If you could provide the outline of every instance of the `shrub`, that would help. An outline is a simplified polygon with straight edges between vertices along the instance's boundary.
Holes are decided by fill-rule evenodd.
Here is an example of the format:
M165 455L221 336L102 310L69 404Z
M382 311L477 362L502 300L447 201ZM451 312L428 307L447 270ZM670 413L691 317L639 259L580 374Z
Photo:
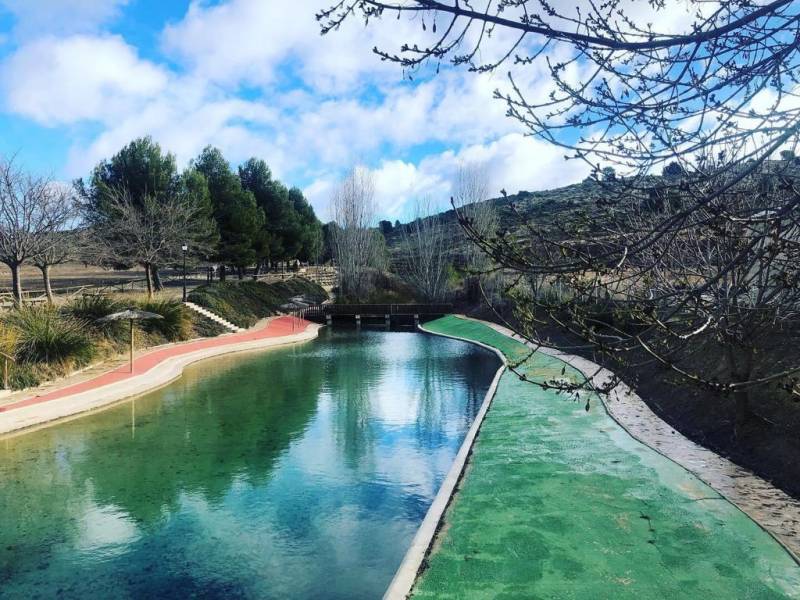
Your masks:
M9 388L13 390L19 390L37 386L42 383L45 379L37 365L26 363L14 364L9 372Z
M162 315L162 319L139 320L139 325L144 331L161 335L169 341L177 341L190 339L192 327L191 318L179 300L171 299L152 299L137 302L137 307L141 310Z
M88 363L94 354L94 346L85 331L87 325L82 321L61 313L57 309L50 307L23 307L9 313L5 319L5 324L16 329L18 333L16 351L18 362L27 362L34 363L45 362L66 364L71 363L78 366Z
M17 346L19 339L19 332L14 328L4 323L0 323L0 352L12 357L16 357Z
M100 322L100 319L118 311L124 310L124 305L118 301L103 295L85 295L74 300L63 308L64 313L86 323L92 330L111 338L117 338L123 336L126 329L126 323L119 321Z

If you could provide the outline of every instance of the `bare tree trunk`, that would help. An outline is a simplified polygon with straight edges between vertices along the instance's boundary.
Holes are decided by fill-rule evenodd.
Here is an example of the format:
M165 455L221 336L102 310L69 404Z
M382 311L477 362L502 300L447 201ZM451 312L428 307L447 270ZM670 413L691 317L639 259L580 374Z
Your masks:
M243 280L244 278L244 267L239 266L238 269L238 278L239 280Z
M45 292L49 303L51 306L54 302L54 299L51 286L50 273L51 266L48 264L39 266L41 271L44 285Z
M226 267L224 264L220 264L218 269L219 273L219 281L221 282L225 282L226 280Z
M159 267L156 265L152 265L151 268L153 284L154 291L159 291L163 290L163 285L159 273Z
M752 412L750 406L750 394L749 389L745 388L734 392L735 410L734 435L740 441L743 434L750 423L752 418Z
M733 382L738 383L749 381L752 375L752 352L742 349L738 355L735 352L733 344L728 342L725 353ZM750 404L750 389L746 388L736 388L733 393L734 403L734 437L739 441L751 421L752 415Z
M15 302L18 306L22 306L22 296L23 292L22 288L20 270L21 264L11 264L10 267L12 275L12 290Z
M148 263L144 264L145 270L147 293L148 299L152 299L153 295L152 266Z

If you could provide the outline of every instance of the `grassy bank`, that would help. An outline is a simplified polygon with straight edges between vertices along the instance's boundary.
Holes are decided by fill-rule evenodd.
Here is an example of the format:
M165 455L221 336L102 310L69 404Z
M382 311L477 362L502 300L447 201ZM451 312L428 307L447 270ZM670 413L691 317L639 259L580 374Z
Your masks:
M24 389L64 376L90 364L125 352L129 343L128 322L101 322L100 318L131 307L162 315L162 319L137 323L137 347L144 347L185 340L199 336L191 316L178 300L166 299L132 299L118 300L111 296L82 296L62 306L27 306L9 311L0 318L0 351L14 358L14 362L9 371L9 388Z
M0 316L0 352L14 358L9 370L9 387L16 390L32 387L67 375L90 364L128 352L129 337L128 322L101 322L103 317L130 307L162 315L162 319L136 322L136 345L139 349L201 337L212 337L228 331L217 324L190 311L174 298L140 298L86 295L61 306L28 306L11 310ZM303 279L295 279L270 285L256 282L216 283L199 287L191 293L190 300L215 312L242 327L252 326L258 319L273 315L292 298L300 296L311 302L320 302L328 297L322 287Z
M300 277L296 277L287 281L270 284L252 281L242 281L216 282L198 287L189 294L188 300L210 310L234 324L241 327L250 327L260 319L277 314L281 306L286 304L290 299L298 296L310 303L319 303L329 298L324 289L315 283Z

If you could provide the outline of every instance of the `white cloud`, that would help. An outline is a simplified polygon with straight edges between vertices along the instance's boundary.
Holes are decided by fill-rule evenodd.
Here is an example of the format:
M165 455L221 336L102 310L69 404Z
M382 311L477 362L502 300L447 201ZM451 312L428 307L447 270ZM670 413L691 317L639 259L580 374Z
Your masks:
M83 120L109 122L137 111L142 101L153 97L166 87L169 77L165 70L139 58L136 51L119 36L96 36L77 35L64 38L47 37L22 46L8 59L3 68L3 76L7 106L12 111L46 125L78 122Z
M210 144L219 147L228 159L235 164L253 155L266 157L277 176L284 172L282 155L264 129L274 127L279 115L263 104L227 97L212 98L203 86L191 80L177 80L164 94L146 104L141 111L130 115L108 128L87 147L78 144L72 150L67 168L68 173L73 176L80 176L102 159L110 156L136 137L150 135L166 149L176 154L179 164L184 165L197 156L202 148Z
M387 218L391 220L407 216L409 210L417 200L429 199L434 207L446 208L445 200L450 191L450 185L445 173L433 172L422 165L417 165L397 160L384 161L374 173L375 177L376 201L382 218Z
M314 14L330 5L329 0L305 0L294 4L289 11L284 3L259 0L237 0L211 5L194 0L183 20L165 28L162 37L163 48L196 74L222 85L236 86L242 83L263 86L273 84L279 77L278 69L283 66L291 69L291 76L302 79L305 84L323 92L346 91L361 82L361 77L368 73L373 77L379 73L396 80L399 73L395 66L381 61L370 52L383 32L378 28L364 29L356 18L349 21L333 35L322 37ZM402 34L410 26L401 22L394 32Z
M426 157L417 164L398 160L384 160L373 170L379 219L410 219L415 201L428 198L436 209L449 209L449 198L453 192L451 184L460 165L482 165L489 179L487 185L491 197L499 197L501 188L510 193L556 188L580 181L589 174L589 169L582 161L565 161L562 150L543 141L512 132L490 143L469 145L457 152L448 151ZM304 191L323 220L330 219L328 202L336 181L333 174L316 180Z
M510 191L558 186L578 179L583 165L562 162L561 152L543 142L519 135L519 123L505 117L505 104L492 98L493 89L506 85L505 76L445 69L436 77L405 82L397 65L381 62L369 52L373 45L393 49L414 35L420 40L419 23L389 20L366 30L355 18L337 33L320 38L314 12L330 0L308 0L291 12L273 2L233 0L216 4L194 1L183 19L165 27L161 38L167 64L145 60L118 35L51 36L23 43L3 65L7 108L44 125L101 124L101 132L75 138L66 169L67 176L79 176L137 136L151 135L185 164L207 144L217 145L234 164L254 155L265 158L276 174L291 183L308 182L306 192L324 219L330 191L342 171L360 161L374 166L379 206L382 218L405 218L411 202L426 196L445 208L451 180L459 162L485 162L493 178L493 195L503 186ZM519 81L540 100L549 92L547 68L541 64L524 69ZM426 146L451 149L426 156L421 154Z
M19 37L40 36L44 34L90 32L116 18L124 6L128 4L128 0L0 0L0 8L14 15L16 22L15 32Z
M180 22L166 27L162 37L165 50L199 75L216 82L237 84L242 80L267 83L273 79L274 63L283 59L291 42L302 29L302 20L295 18L294 12L274 3L235 0L231 2L210 6L193 1L186 15Z

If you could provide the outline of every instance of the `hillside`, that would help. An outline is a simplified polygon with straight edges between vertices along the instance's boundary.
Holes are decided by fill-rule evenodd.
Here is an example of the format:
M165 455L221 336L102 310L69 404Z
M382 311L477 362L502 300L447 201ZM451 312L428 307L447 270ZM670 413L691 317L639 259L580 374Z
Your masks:
M532 192L523 190L505 197L497 197L485 201L494 205L497 214L500 228L511 230L520 227L520 218L514 213L514 209L529 220L555 222L566 214L581 209L591 212L596 209L598 200L608 193L606 186L589 178L579 183L549 190ZM451 209L439 214L450 231L452 248L457 249L467 241L457 222L455 211ZM405 222L398 227L384 221L381 229L391 254L395 252L402 242L403 236L402 227L409 225Z

